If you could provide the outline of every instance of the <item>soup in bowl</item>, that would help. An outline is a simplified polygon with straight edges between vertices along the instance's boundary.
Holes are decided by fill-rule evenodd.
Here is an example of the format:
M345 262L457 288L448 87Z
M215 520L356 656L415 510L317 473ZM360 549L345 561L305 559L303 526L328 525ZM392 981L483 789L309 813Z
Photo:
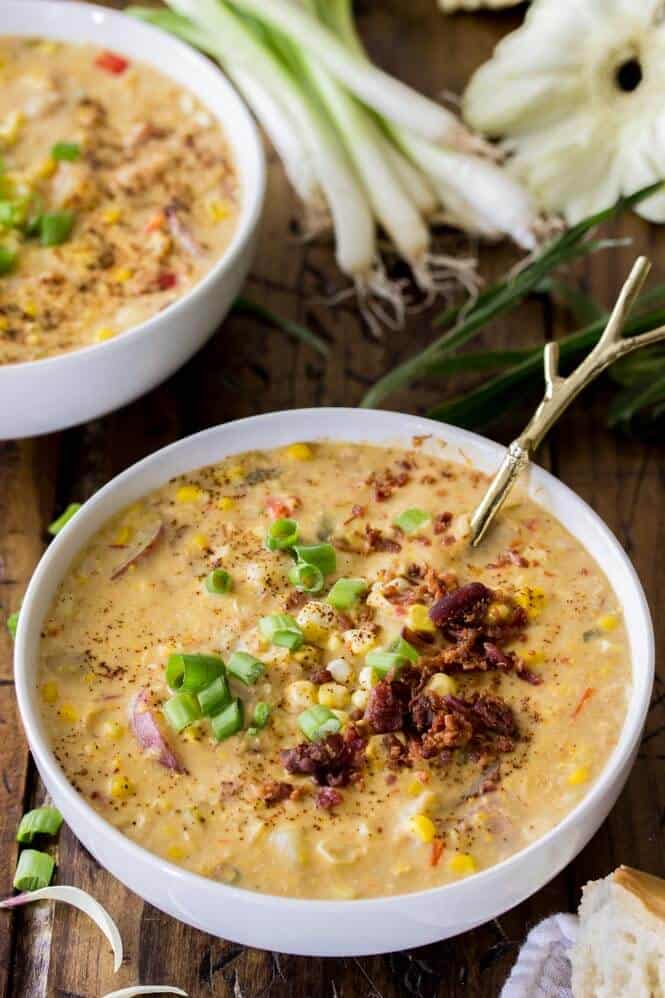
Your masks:
M468 523L500 450L471 434L393 414L321 410L258 417L178 443L121 476L77 513L48 553L28 591L16 648L21 706L39 766L57 802L61 789L85 818L73 826L88 846L87 826L105 829L90 847L123 880L117 848L137 866L170 870L171 886L139 885L138 891L180 917L241 941L299 952L373 952L426 942L480 922L531 893L576 853L608 811L628 771L648 700L652 666L649 623L641 591L619 547L589 509L543 472L533 469L530 492L513 497L482 546L470 547ZM210 912L220 891L240 913L286 905L295 917L269 941L261 929ZM391 928L382 943L373 927L352 927L369 905ZM209 901L195 908L173 884L193 883ZM341 906L350 918L325 935L326 912ZM292 936L299 921L310 926L299 943Z

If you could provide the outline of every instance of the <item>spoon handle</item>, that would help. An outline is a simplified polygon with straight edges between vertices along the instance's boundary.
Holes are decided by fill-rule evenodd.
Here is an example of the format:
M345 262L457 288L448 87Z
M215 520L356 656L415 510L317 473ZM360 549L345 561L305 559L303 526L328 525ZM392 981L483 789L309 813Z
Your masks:
M558 374L559 351L557 342L547 343L544 352L544 363L546 388L544 397L521 435L511 443L499 469L471 518L471 542L474 547L479 544L519 476L550 429L581 391L618 359L636 350L665 340L665 325L636 337L622 338L622 329L627 317L639 294L651 267L646 257L638 257L621 291L600 340L578 367L565 379Z

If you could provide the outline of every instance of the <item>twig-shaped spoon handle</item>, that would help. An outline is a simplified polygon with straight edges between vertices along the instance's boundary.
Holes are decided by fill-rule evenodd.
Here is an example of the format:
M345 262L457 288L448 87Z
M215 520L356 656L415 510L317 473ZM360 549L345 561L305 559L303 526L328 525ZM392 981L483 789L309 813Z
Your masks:
M582 390L619 358L636 350L665 340L665 326L635 337L624 339L622 333L624 323L639 294L651 267L649 259L638 257L622 289L600 340L575 371L565 379L558 375L559 348L556 342L546 344L544 355L546 389L544 398L521 435L510 444L501 466L471 518L471 542L473 546L479 544L494 518L504 503L512 487L549 430Z

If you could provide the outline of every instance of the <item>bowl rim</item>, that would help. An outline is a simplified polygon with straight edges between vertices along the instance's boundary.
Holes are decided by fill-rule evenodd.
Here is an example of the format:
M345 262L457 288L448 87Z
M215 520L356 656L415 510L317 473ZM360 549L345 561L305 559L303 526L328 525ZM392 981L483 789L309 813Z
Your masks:
M260 221L267 187L267 172L264 148L258 128L248 107L220 68L192 47L154 25L131 17L119 10L77 0L1 0L3 13L13 12L28 24L40 24L39 30L30 34L50 38L48 19L43 16L47 9L56 10L82 29L72 40L71 44L95 44L94 38L85 38L85 23L105 21L124 23L136 34L143 34L148 48L151 39L157 38L159 44L171 47L174 60L186 60L216 93L214 101L196 97L214 116L232 153L239 178L242 182L242 199L236 225L230 242L211 268L188 291L162 310L108 340L90 344L62 353L36 360L0 365L0 392L4 381L22 373L38 370L56 377L64 373L61 369L77 357L101 356L103 351L108 355L125 347L127 336L132 344L136 338L153 336L170 321L177 322L190 304L207 293L210 287L219 280L238 258ZM251 187L247 182L246 172L241 175L238 165L238 141L221 119L220 111L231 105L242 120L252 147L243 151L255 175ZM150 66L187 91L186 87L169 74L168 67L157 67L132 55L132 59ZM12 37L16 32L16 27L1 27L0 37ZM114 50L124 54L123 44L113 41Z
M283 896L227 885L190 871L157 855L123 834L103 818L70 783L48 744L47 734L40 731L40 711L32 704L29 688L27 650L30 629L41 626L46 610L33 622L42 585L48 583L53 561L60 558L60 551L69 545L71 551L58 580L59 584L72 561L88 540L75 544L72 520L50 543L32 575L20 613L14 653L14 674L19 713L37 766L58 789L71 813L82 815L97 835L104 836L111 846L166 877L218 894L220 900L254 899L263 906L303 913L310 907L339 916L350 907L400 910L410 902L444 900L459 902L464 896L466 886L487 887L573 828L586 811L590 812L609 794L633 759L646 719L655 673L655 641L652 619L644 591L630 559L602 518L575 492L539 465L531 464L531 474L536 485L554 491L578 508L595 526L607 542L609 551L620 563L641 612L645 654L638 673L633 665L633 686L618 740L591 789L565 817L540 837L498 863L461 880L406 893L345 900ZM218 460L256 448L234 447L234 430L293 421L299 432L290 433L288 441L265 441L266 449L303 439L302 430L312 418L335 421L352 418L347 435L328 438L340 442L377 443L363 436L363 427L375 420L399 421L401 428L389 442L399 446L421 433L440 438L463 453L465 444L494 457L497 467L506 448L481 435L427 418L388 411L341 407L322 407L276 411L239 419L205 429L155 451L118 474L86 501L77 515L78 525L116 492L122 493L127 483L162 461L175 467L161 478L163 483L180 474L178 458L196 445L221 437ZM127 504L126 498L103 516L105 522ZM304 437L313 441L327 439L325 432ZM552 878L563 867L559 865L552 869ZM201 464L186 465L192 472ZM607 578L606 568L598 563Z

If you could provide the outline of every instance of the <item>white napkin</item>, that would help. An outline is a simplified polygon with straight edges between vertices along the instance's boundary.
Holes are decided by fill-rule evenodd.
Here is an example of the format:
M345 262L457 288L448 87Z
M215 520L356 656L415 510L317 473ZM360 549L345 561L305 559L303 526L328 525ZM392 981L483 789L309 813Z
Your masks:
M577 936L578 918L569 914L557 914L546 919L532 929L521 949L516 963L502 990L500 998L573 998L571 986L571 965L567 954Z

